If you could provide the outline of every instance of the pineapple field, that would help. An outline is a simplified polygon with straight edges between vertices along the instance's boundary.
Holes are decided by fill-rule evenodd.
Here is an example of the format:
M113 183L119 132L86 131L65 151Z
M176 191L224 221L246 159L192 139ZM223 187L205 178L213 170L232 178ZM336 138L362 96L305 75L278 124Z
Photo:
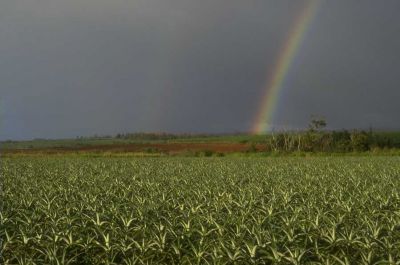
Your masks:
M121 157L85 157L60 155L56 156L15 157L3 158L1 164L2 189L1 194L0 236L0 264L372 264L400 264L400 157L318 157L301 158L291 157L219 157L199 158L175 157L145 158Z

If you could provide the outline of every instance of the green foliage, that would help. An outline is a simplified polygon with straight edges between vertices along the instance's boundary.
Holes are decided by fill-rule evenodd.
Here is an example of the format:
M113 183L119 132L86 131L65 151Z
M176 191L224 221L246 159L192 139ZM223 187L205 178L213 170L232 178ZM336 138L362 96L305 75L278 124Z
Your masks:
M371 130L368 132L355 130L351 132L345 130L341 131L326 131L324 130L328 123L322 118L313 118L310 123L308 131L302 132L287 132L279 133L268 138L269 151L302 152L362 152L386 148L396 148L400 147L400 143L397 141L396 134L389 135L386 133L375 133Z
M279 151L292 152L296 151L309 152L361 152L387 148L397 148L397 145L393 144L388 137L382 134L355 130L351 132L345 131L320 131L310 130L306 132L289 132L276 134L267 138L268 151Z
M4 207L0 213L1 264L396 264L400 259L400 157L346 158L335 157L325 158L122 158L43 157L33 158L4 159L1 164L3 191L1 197Z
M347 152L352 150L352 149L350 145L351 136L349 132L347 131L333 131L331 135L332 137L332 146L336 148L333 148L331 149L335 149L339 152Z
M209 157L213 156L214 152L211 150L206 150L201 153L206 157Z
M360 132L355 131L355 132L352 133L350 137L350 142L353 150L356 151L365 151L369 150L371 140L368 134L367 133L362 131Z

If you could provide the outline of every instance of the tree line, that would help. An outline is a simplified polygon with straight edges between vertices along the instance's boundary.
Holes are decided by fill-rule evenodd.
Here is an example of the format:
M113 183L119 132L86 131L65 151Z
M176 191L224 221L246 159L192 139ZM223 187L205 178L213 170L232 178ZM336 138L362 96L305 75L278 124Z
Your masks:
M324 130L327 124L324 119L313 119L310 123L308 130L301 132L282 132L270 135L267 139L267 147L268 151L276 151L293 152L297 151L306 152L362 152L376 149L395 148L400 147L389 136L371 131L357 130L347 131L349 130L333 131Z

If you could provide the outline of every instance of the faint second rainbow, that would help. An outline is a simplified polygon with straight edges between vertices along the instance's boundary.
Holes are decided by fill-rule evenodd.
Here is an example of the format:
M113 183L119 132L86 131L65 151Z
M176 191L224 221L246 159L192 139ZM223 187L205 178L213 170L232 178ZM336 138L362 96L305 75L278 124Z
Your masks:
M308 28L311 22L316 15L319 4L321 0L308 0L304 8L301 13L295 21L293 28L289 34L282 50L281 51L271 76L270 77L264 93L262 96L260 105L255 118L251 131L257 134L265 132L269 130L272 119L279 100L279 93L282 89L286 78L289 72L291 66L305 36Z

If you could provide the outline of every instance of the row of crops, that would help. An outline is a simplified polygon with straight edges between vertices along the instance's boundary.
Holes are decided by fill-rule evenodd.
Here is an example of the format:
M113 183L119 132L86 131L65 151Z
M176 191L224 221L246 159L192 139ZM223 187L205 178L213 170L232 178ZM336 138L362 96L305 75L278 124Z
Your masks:
M42 157L38 158L15 158L3 159L1 165L3 189L1 196L2 205L0 229L1 247L0 264L400 264L400 157L348 158L120 158Z

